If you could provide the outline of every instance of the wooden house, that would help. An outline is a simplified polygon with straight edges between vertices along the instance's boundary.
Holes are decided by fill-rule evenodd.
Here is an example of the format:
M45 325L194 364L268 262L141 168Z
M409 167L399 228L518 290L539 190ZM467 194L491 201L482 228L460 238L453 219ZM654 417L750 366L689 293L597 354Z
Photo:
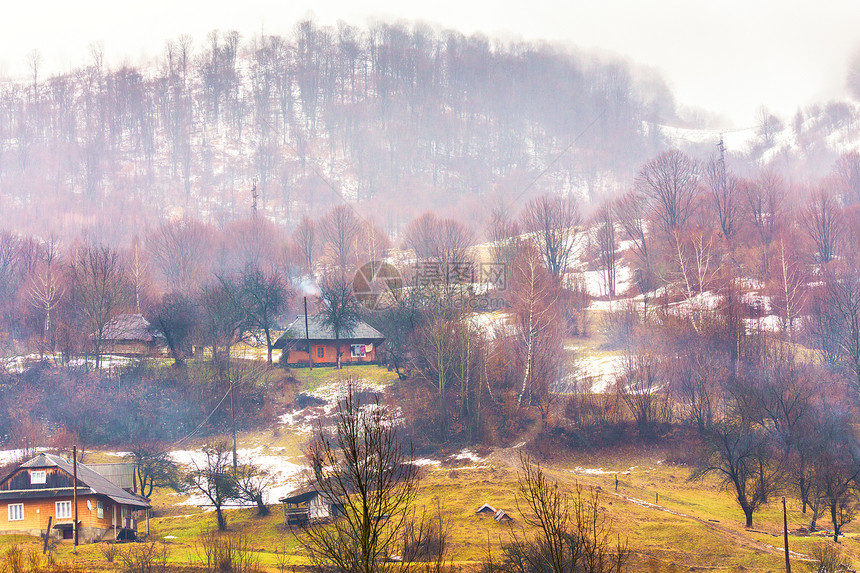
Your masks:
M106 324L102 336L102 353L125 356L140 357L163 354L166 350L166 343L163 334L155 330L142 314L121 314Z
M73 539L75 507L73 491L77 491L78 541L84 543L107 539L137 539L137 515L151 506L147 500L115 483L95 470L81 463L77 463L77 484L73 480L74 472L73 463L55 455L43 453L17 467L0 482L0 509L0 530L0 534L23 534L45 536L46 531L55 538ZM128 473L118 470L113 473Z
M337 347L334 333L330 326L325 325L322 316L308 316L306 331L305 316L300 314L274 344L273 349L283 349L282 362L289 366L308 366L311 360L313 365L330 366L337 364ZM350 333L341 335L339 342L342 364L364 364L377 363L377 348L385 341L385 337L377 330L364 322L359 322ZM310 346L310 357L308 352Z
M284 524L288 526L295 525L306 525L310 522L334 518L344 514L344 505L339 499L332 499L330 495L320 490L318 486L312 484L294 491L284 498L279 499L282 505L283 510Z

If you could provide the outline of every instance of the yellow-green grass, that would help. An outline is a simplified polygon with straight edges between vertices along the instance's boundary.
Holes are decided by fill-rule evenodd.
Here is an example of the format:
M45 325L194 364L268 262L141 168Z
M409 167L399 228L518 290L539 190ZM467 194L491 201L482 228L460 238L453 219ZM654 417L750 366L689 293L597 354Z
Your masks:
M723 490L716 478L689 482L690 468L665 462L666 449L630 447L591 453L567 452L544 465L548 475L559 483L561 490L572 493L577 483L586 488L599 488L601 514L610 519L616 532L626 539L633 553L631 571L651 570L662 571L688 570L692 567L716 571L781 571L783 567L781 503L776 498L755 515L754 530L745 530L742 513L730 492ZM447 522L450 535L450 557L469 571L490 552L498 560L501 544L510 539L511 527L522 536L523 518L514 499L517 485L517 450L498 450L485 461L426 467L414 508L431 512L439 505ZM245 533L264 568L275 571L278 551L290 553L290 562L296 565L304 563L299 539L283 527L280 507L274 504L271 515L260 519L252 509L227 509L226 514L230 531ZM214 513L187 506L175 506L172 514L151 518L151 539L166 541L171 562L184 565L199 560L199 535L215 527ZM67 541L60 544L59 559L79 562L86 569L107 568L106 562L97 546L80 547L77 557L70 554L71 545ZM830 539L791 535L791 550L808 555L816 545L833 544ZM852 524L846 527L847 536L839 545L854 563L860 562L860 543L853 537L859 528ZM515 519L512 526L496 523L490 515L478 516L473 512L484 503L506 511ZM795 530L809 523L794 498L788 498L789 529ZM14 542L39 549L38 539L10 536L0 538L0 551ZM156 506L165 505L180 498L158 490ZM613 488L616 471L620 481L617 494ZM818 524L827 528L826 516ZM659 492L659 507L653 505ZM794 557L795 567L803 565Z
M375 385L387 385L396 381L398 377L396 373L378 365L369 364L365 365L345 365L339 370L334 367L296 368L290 370L293 377L301 383L301 392L312 392L333 382L343 381L351 377L356 379L363 380Z
M590 456L570 459L547 467L547 472L566 491L572 491L577 483L587 488L600 487L600 511L610 519L616 532L626 539L633 553L633 571L646 566L669 571L673 564L684 569L700 567L715 571L736 571L741 567L757 571L780 571L783 567L780 504L772 503L756 514L754 531L743 528L743 515L729 492L723 491L716 480L688 482L689 469L660 463L662 456L645 453L632 453L610 454L601 466L606 471L619 470L620 484L618 494L614 490L614 474L596 475L572 471L579 465L594 462ZM523 519L515 500L517 472L495 455L489 460L464 467L442 467L433 469L423 478L416 502L416 509L441 507L451 536L451 558L461 565L472 566L486 557L489 551L498 559L501 544L510 538L510 526L496 523L490 516L478 516L473 512L485 502L514 516L513 529L522 535ZM281 528L279 510L275 508L272 516L262 519L254 517L252 509L227 511L230 529L247 532L266 563L274 559L273 549L284 545L291 551L298 550L297 541ZM171 551L178 562L193 556L195 542L200 532L214 525L214 514L205 513L186 517L173 517L154 520L152 525L155 536L175 535ZM815 545L833 543L824 538L808 538L792 535L789 541L794 551L808 554ZM807 522L792 499L789 505L789 527L795 530ZM839 545L856 561L860 556L856 541L849 536ZM659 508L652 506L655 492L660 492ZM649 503L643 506L625 498L633 498ZM297 554L293 562L297 564L305 561ZM632 465L638 465L628 474L623 473ZM846 531L853 533L857 529L849 526Z
M626 539L633 553L631 571L701 568L713 571L781 571L783 566L781 527L781 505L776 500L755 515L755 531L744 530L743 515L729 492L723 491L715 479L688 482L689 468L663 463L661 451L611 451L598 456L569 454L567 459L546 465L547 473L566 491L571 492L577 483L585 487L599 487L601 513L610 519L616 532ZM483 462L429 469L421 484L415 506L433 512L437 504L443 511L451 538L451 559L469 569L487 556L488 550L498 559L501 544L510 538L510 526L496 523L490 516L475 516L475 510L485 502L514 516L513 529L522 535L523 519L515 500L517 472L510 462L517 458L514 451L500 451ZM274 505L270 516L259 518L252 509L230 509L226 511L229 530L246 534L263 567L275 571L278 551L287 551L293 564L304 563L299 539L283 527L279 506ZM215 514L181 506L184 514L155 517L150 521L151 539L165 540L173 563L186 564L199 560L199 536L215 526ZM76 557L70 554L71 543L63 541L58 552L59 559L77 562L87 569L105 568L107 564L97 546L81 546ZM793 551L808 554L815 545L832 544L832 540L791 535L790 542ZM795 500L789 499L789 527L794 530L808 523ZM860 561L857 541L852 536L857 527L847 526L849 536L839 544L855 562ZM39 541L31 537L0 537L0 550L12 543L21 543L28 547L39 547ZM614 490L614 471L619 473L620 484L618 494ZM594 475L582 470L599 468L608 473ZM655 492L660 494L659 507L652 506ZM644 506L625 498L642 499Z

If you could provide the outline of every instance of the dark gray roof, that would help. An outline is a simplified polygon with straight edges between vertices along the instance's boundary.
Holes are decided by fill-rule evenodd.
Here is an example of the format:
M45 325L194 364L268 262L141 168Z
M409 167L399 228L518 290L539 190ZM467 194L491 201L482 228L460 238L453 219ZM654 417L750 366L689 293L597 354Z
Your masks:
M285 497L279 499L279 502L284 503L301 503L319 496L323 497L323 499L331 501L331 494L324 492L316 480L312 480L312 481L287 494Z
M133 341L152 342L162 337L162 335L154 330L142 314L121 314L105 325L102 338L106 341Z
M334 332L330 326L326 326L321 315L313 315L308 317L308 337L312 340L335 340ZM306 336L304 315L299 315L275 343L274 348L283 348L288 340L304 340ZM384 335L371 326L364 322L359 322L356 326L348 335L342 334L339 339L346 341L351 339L370 340L385 340Z
M104 495L118 503L145 508L152 507L145 499L135 494L128 492L84 464L77 463L77 479L91 490L93 494ZM61 457L53 454L42 453L36 457L22 464L20 468L42 468L57 467L72 476L74 472L73 464Z
M132 489L135 487L134 478L134 472L136 468L136 464L132 462L114 462L116 463L88 464L88 467L123 489Z

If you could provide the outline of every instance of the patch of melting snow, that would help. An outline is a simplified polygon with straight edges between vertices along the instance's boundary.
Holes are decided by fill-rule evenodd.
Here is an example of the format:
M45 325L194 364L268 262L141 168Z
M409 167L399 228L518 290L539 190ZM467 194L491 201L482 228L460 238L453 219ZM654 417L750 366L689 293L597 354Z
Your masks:
M47 448L42 447L38 447L31 450L18 449L0 450L0 464L7 464L25 461L25 458L47 450Z
M475 453L468 449L464 449L456 454L449 456L450 459L459 460L467 460L473 462L480 462L485 460L479 456Z
M587 356L579 357L575 364L576 371L573 375L576 382L583 384L578 391L589 390L593 393L605 393L614 385L618 376L623 371L625 355Z
M321 405L311 406L285 413L279 417L280 423L287 426L293 431L306 434L311 433L316 429L317 422L320 418L331 416L335 411L339 399L345 396L346 384L341 382L332 382L306 394L323 401ZM353 384L357 392L371 392L382 393L385 387L362 379ZM398 408L391 412L393 419L399 420L403 417L399 408ZM366 410L373 408L374 404L366 404L362 408Z
M237 454L240 464L244 461L251 461L271 475L273 479L272 486L268 488L266 496L266 503L274 503L280 498L299 487L302 481L302 473L306 469L305 465L293 463L283 456L262 454L262 447L242 448L237 450ZM200 450L175 450L170 453L173 460L184 465L202 467L206 462L206 455ZM209 500L201 493L193 493L186 499L177 505L204 506L207 511L211 509Z
M590 468L576 467L572 470L568 470L574 473L589 475L608 475L616 473L614 472L608 471L601 468Z
M417 459L412 461L412 464L420 467L429 466L438 466L442 463L440 461L428 458Z

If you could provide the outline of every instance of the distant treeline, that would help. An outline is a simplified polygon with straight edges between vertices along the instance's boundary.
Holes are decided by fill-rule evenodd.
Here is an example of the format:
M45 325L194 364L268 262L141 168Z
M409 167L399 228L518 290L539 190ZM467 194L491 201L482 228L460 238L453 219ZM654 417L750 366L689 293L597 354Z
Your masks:
M182 36L167 44L162 55L144 67L108 68L101 49L94 46L89 61L67 74L44 77L38 53L30 57L31 81L0 82L0 206L4 219L22 232L70 237L84 231L101 241L125 242L149 223L179 212L217 225L251 213L254 181L260 210L281 223L297 222L305 213L317 217L341 195L375 213L390 234L426 208L484 212L488 200L510 200L546 169L533 191L579 188L594 194L615 174L627 175L660 145L643 125L675 114L671 94L659 78L636 79L628 64L599 60L538 43L503 43L420 24L324 27L302 20L290 35L243 38L236 32L213 31L204 41Z

